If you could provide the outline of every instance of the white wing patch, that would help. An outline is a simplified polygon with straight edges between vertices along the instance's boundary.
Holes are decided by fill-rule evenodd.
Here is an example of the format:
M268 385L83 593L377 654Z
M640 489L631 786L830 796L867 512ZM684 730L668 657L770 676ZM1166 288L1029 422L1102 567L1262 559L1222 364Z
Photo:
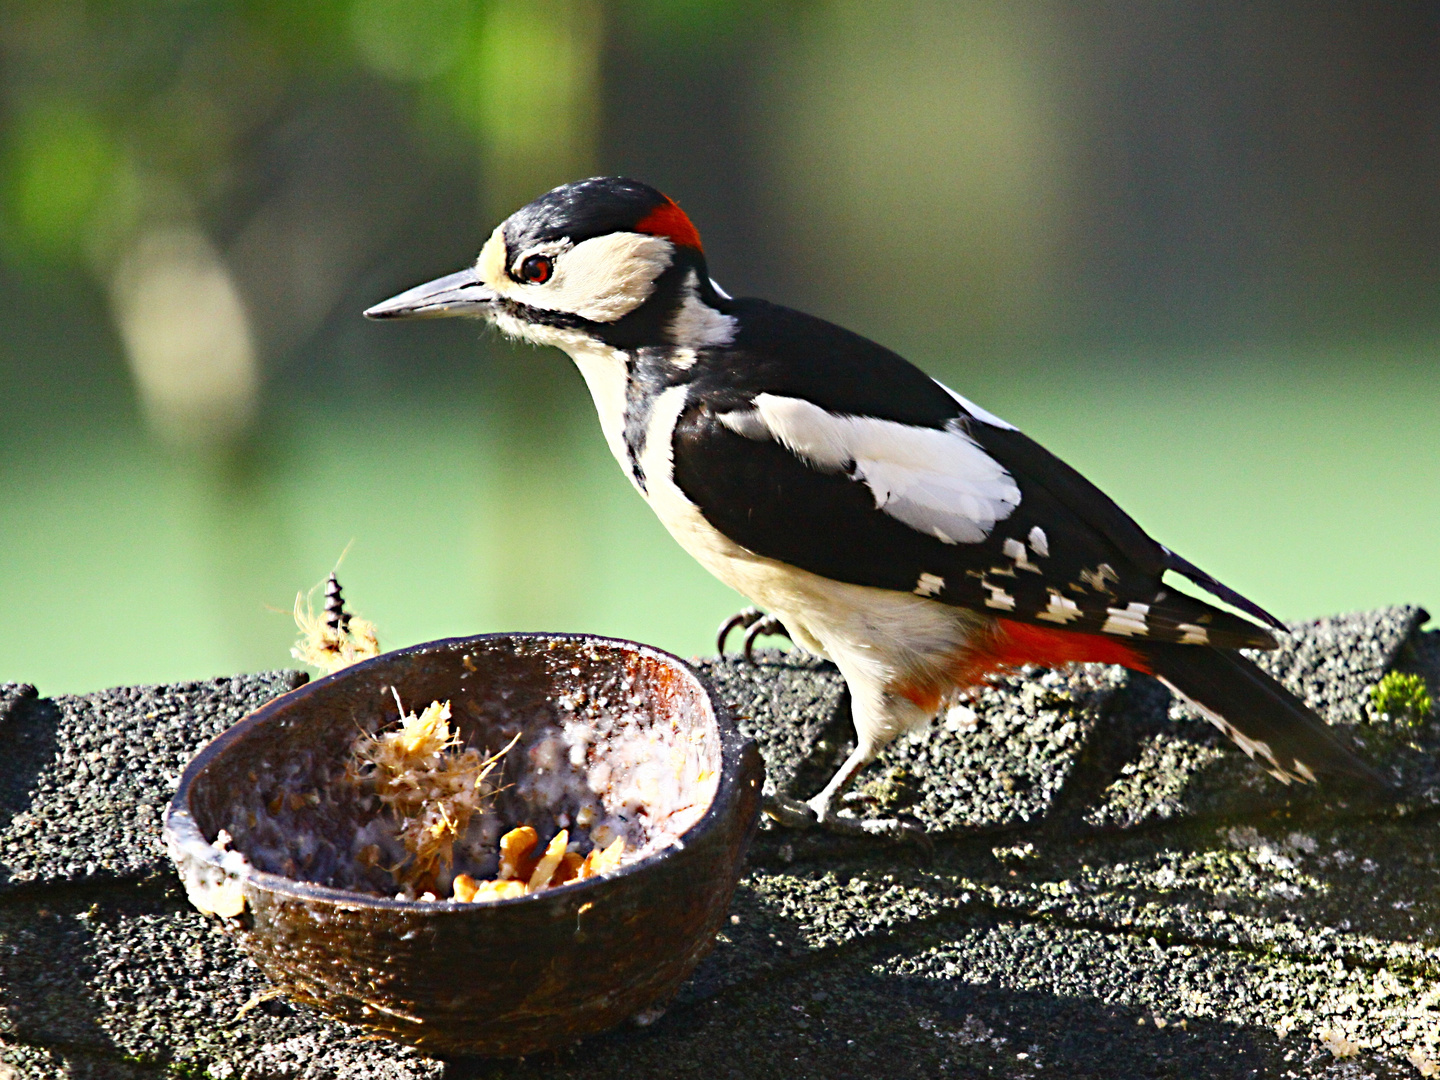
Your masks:
M987 411L937 380L933 381L967 411L974 418L992 426L1008 430L1018 430L1015 426Z
M1206 628L1200 625L1188 623L1179 623L1176 628L1183 632L1179 644L1188 644L1207 645L1209 641L1208 632Z
M1064 596L1054 589L1050 589L1047 608L1035 615L1036 619L1055 623L1063 626L1082 617L1082 613L1076 602Z
M1138 602L1130 602L1124 609L1113 607L1107 607L1107 619L1101 629L1103 633L1121 636L1144 636L1148 634L1147 617L1151 605Z
M1014 611L1016 604L1014 596L999 586L982 579L980 584L992 593L985 601L986 606L1007 611Z
M1013 538L1006 538L1002 545L1002 553L1007 557L1014 560L1016 570L1024 570L1036 573L1043 573L1040 568L1030 561L1025 544Z
M923 428L869 417L837 415L803 399L762 394L753 399L756 408L719 415L721 422L738 434L751 439L772 438L815 469L827 473L846 472L870 488L877 508L907 525L949 544L983 542L996 523L1010 516L1022 499L1012 476L957 425L942 429Z
M926 572L922 572L917 580L916 585L912 591L917 595L928 597L939 595L945 589L945 581L943 577Z

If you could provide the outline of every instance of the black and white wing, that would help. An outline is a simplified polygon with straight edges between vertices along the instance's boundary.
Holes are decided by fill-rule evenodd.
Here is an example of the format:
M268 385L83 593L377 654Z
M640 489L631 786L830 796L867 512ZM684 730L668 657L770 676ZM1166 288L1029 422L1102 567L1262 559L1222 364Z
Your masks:
M703 370L673 432L673 481L713 527L751 551L832 579L918 594L1027 623L1152 641L1236 647L1274 647L1267 630L1162 584L1163 572L1174 569L1224 599L1280 627L1273 618L1151 539L1103 493L1028 437L940 385L891 352L823 322L765 305L770 320L803 319L844 337L814 366L774 360L764 324L735 344L745 350L750 384L737 386L735 365L708 385Z

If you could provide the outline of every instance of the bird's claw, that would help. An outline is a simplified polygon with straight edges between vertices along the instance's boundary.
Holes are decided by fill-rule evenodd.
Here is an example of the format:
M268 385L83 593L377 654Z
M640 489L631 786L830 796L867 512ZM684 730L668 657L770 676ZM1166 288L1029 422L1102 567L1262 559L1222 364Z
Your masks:
M731 633L739 627L746 630L743 640L742 654L747 663L755 664L753 653L756 641L759 637L767 635L789 637L788 632L781 621L773 615L767 615L758 608L751 607L738 612L723 623L717 633L717 653L724 656L726 643Z
M831 813L817 819L817 827L838 835L879 839L894 844L913 844L927 851L933 851L933 843L921 824L897 818L871 818Z
M909 844L917 846L927 852L933 852L933 841L920 823L897 818L863 818L855 819L861 827L863 834L870 837L884 840L897 845Z
M820 813L810 804L780 793L765 796L762 805L763 812L781 826L802 831L816 827L840 836L880 839L897 844L913 844L929 851L933 850L933 843L921 824L897 818L865 818L831 812Z
M743 641L742 654L747 662L751 664L755 663L753 653L757 639L764 635L788 637L788 632L782 622L773 615L767 615L747 628Z
M818 824L819 820L814 810L804 802L786 795L777 793L764 796L762 803L762 811L778 824L785 827L800 830L806 830Z
M764 618L764 614L758 607L748 607L736 613L725 620L717 630L716 650L719 655L724 655L727 641L731 633L738 628L748 628Z

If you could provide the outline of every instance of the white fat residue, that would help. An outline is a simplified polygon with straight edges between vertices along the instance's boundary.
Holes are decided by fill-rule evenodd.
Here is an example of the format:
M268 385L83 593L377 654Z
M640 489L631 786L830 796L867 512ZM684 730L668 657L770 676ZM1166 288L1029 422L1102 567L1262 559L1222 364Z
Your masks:
M579 691L559 698L560 709L572 715L527 749L528 768L515 784L515 796L531 806L536 817L553 814L558 826L586 831L595 846L606 847L618 836L624 838L627 862L670 844L699 820L712 801L719 777L699 731L686 735L658 724L637 737L642 726L634 714L611 711L609 701L594 701Z
M542 847L562 829L569 830L569 850L583 855L624 838L623 866L676 843L708 810L718 789L720 764L718 733L697 721L692 728L657 713L654 693L626 674L595 680L575 668L555 678L561 689L543 708L524 714L492 699L476 707L457 694L451 704L462 742L487 756L520 736L487 783L490 789L466 830L455 840L453 862L437 877L437 895L448 898L454 876L464 872L481 881L496 877L499 837L522 824L536 829ZM233 839L234 850L190 860L198 869L185 877L191 900L203 910L237 914L238 883L250 868L369 895L395 896L398 886L390 871L409 859L395 817L382 806L371 784L357 774L350 746L328 741L256 763L218 823ZM395 708L377 701L374 714L354 717L349 729L371 735L395 722Z
M165 829L168 853L180 872L188 899L199 911L228 918L238 917L243 911L246 903L243 890L244 882L252 867L241 852L228 849L232 838L222 829L213 844L205 842L196 830L170 825ZM182 811L178 816L189 820L189 815Z

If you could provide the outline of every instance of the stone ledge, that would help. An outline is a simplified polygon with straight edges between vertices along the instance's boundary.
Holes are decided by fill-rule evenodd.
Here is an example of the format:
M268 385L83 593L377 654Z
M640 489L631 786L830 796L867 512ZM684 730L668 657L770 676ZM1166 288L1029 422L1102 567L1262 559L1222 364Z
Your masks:
M922 820L937 838L934 853L773 829L761 832L722 939L658 1024L592 1038L574 1050L515 1062L434 1061L263 994L266 981L213 924L189 908L158 843L158 813L192 750L257 704L296 683L294 672L47 699L14 684L0 685L0 730L15 741L0 792L0 1056L19 1077L467 1078L859 1076L1419 1077L1407 1054L1440 1060L1440 882L1435 840L1440 722L1412 731L1389 728L1364 715L1365 692L1393 665L1425 673L1440 698L1440 633L1421 632L1422 611L1406 607L1301 625L1275 663L1282 674L1401 783L1399 798L1377 805L1340 788L1284 789L1172 703L1154 681L1102 668L1021 674L986 689L972 709L893 749L861 779L879 803ZM768 653L757 668L729 659L699 662L762 745L778 786L808 794L847 748L845 726L831 718L842 686L825 666Z

